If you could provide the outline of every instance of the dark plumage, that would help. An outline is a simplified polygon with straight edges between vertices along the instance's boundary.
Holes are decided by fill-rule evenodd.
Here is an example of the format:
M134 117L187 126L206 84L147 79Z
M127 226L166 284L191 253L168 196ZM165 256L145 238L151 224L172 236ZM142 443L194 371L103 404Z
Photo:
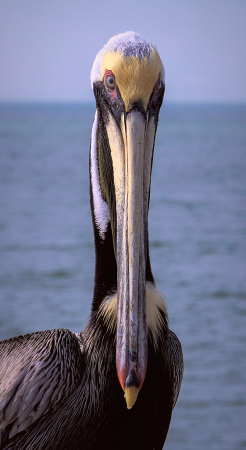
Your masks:
M181 386L183 371L183 360L181 344L175 334L169 330L167 312L160 293L155 288L149 257L147 221L150 183L146 181L151 170L155 134L159 111L164 93L164 75L160 73L160 65L157 59L153 85L146 104L144 88L135 92L133 102L129 93L125 94L115 72L110 71L112 90L108 90L105 78L100 80L99 63L105 53L111 51L128 63L132 54L137 64L148 61L155 50L147 41L132 32L112 39L94 63L92 77L97 109L92 135L90 158L90 184L92 217L94 229L96 258L94 292L91 316L84 331L76 334L64 329L52 330L11 338L0 343L0 449L31 450L95 450L99 449L116 450L160 450L164 445L172 414ZM144 141L138 152L144 151L143 176L139 165L129 166L140 179L140 194L133 192L128 188L127 155L136 151L134 135L139 136L135 142ZM131 222L131 201L123 207L121 199L134 194L141 206L139 223ZM130 226L138 227L141 235L137 249L131 250ZM120 153L115 156L114 147L124 149L123 163L119 163ZM120 181L123 171L118 170L118 164L125 164L124 184ZM139 280L136 288L130 274L135 270ZM123 143L124 129L124 121L128 141ZM126 288L122 280L129 280L130 291ZM148 326L148 338L145 346L144 333ZM125 401L122 388L126 391L127 406ZM116 306L116 292L118 296L118 313ZM111 132L115 129L116 133L113 140ZM126 220L127 216L129 225L125 228ZM131 257L136 262L131 266ZM146 285L147 293L141 288ZM139 235L134 231L134 239ZM128 314L128 294L130 304ZM139 305L135 312L135 302ZM126 314L126 319L120 314Z

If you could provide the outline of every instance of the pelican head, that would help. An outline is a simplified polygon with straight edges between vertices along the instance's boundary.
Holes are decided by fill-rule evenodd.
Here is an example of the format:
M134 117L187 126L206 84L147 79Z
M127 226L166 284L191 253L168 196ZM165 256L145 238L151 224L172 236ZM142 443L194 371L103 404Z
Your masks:
M91 74L91 82L96 101L96 115L92 131L91 154L92 197L95 223L100 241L104 241L109 228L112 236L112 246L117 268L117 321L116 364L119 381L124 391L128 409L133 406L144 381L147 367L148 354L148 337L146 303L146 281L154 282L150 267L148 241L148 216L153 152L159 113L165 91L164 69L156 47L137 33L129 32L112 37L96 57Z

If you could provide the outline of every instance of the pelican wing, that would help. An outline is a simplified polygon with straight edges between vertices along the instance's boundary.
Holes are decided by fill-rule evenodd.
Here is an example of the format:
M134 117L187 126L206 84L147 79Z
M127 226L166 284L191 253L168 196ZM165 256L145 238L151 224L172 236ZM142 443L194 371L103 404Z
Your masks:
M61 329L35 333L6 340L0 343L0 447L1 440L10 439L18 433L26 429L35 422L43 415L55 408L57 403L68 396L80 382L82 375L82 343L79 336L67 330Z
M169 340L170 338L172 356L174 375L173 396L173 410L175 406L178 398L181 386L183 377L184 365L182 347L180 342L176 334L169 330Z

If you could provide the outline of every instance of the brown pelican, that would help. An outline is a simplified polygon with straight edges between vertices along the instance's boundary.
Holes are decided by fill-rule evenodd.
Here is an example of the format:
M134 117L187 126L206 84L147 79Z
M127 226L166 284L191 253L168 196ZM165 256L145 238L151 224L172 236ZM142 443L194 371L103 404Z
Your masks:
M85 330L77 334L65 329L50 330L12 338L1 342L0 353L1 370L0 379L0 449L30 450L94 450L99 449L116 450L160 450L164 445L172 414L180 389L183 371L183 361L181 345L175 334L169 330L167 310L162 296L156 287L150 265L148 233L148 213L153 152L159 112L164 94L164 70L157 48L138 34L130 32L113 37L97 55L92 70L91 79L96 101L96 112L92 130L90 153L90 184L91 206L95 240L95 283L91 315Z

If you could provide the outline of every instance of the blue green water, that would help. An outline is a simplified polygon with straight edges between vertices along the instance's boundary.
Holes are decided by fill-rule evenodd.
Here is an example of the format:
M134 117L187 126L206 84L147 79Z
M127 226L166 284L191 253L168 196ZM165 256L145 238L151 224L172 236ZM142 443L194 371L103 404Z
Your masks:
M185 370L181 392L173 417L165 449L170 450L238 450L246 448L246 126L246 105L173 105L164 103L157 133L153 172L149 223L151 261L158 288L166 297L170 318L170 327L180 338L184 350ZM93 237L89 205L89 185L88 166L90 134L94 113L94 105L47 105L1 104L0 112L0 339L44 329L65 327L75 331L82 330L89 314L93 288L94 264Z

